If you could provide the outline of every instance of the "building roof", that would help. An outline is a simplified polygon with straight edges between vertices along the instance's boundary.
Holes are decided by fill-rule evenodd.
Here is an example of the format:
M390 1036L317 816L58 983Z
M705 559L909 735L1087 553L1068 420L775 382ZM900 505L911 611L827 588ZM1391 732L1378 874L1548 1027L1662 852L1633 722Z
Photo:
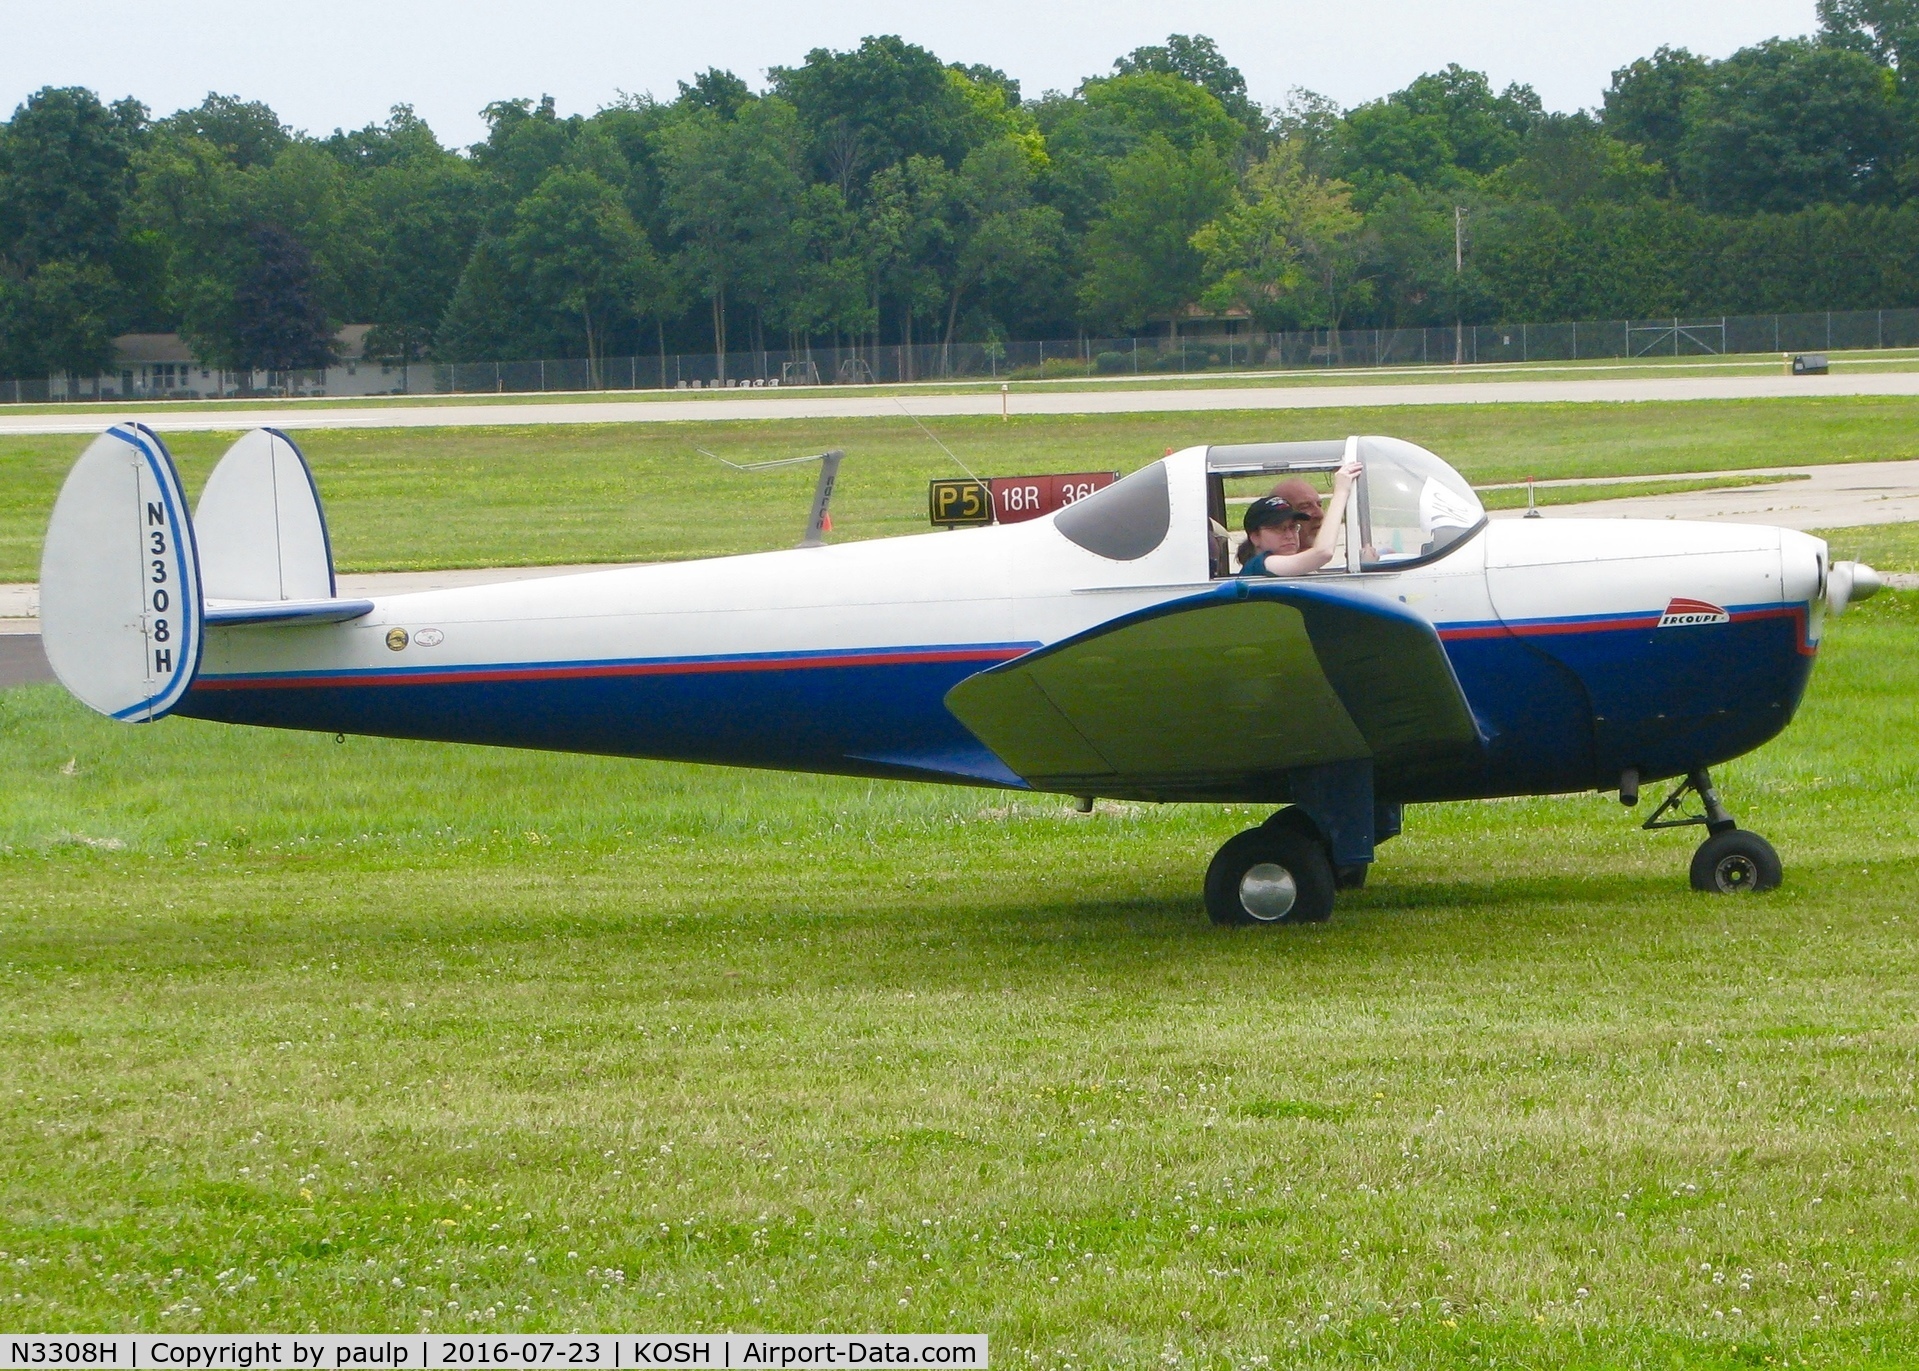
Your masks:
M165 363L203 365L188 343L177 333L132 333L118 336L113 340L115 368ZM340 361L357 361L365 356L365 337L373 326L368 324L346 324L336 332L335 339Z

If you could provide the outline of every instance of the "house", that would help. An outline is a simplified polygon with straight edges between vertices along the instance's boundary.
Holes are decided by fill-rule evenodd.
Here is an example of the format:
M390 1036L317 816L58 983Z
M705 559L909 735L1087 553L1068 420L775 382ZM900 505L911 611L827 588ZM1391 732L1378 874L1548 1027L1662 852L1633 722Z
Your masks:
M186 340L176 333L134 333L115 337L113 369L97 378L49 378L49 399L134 398L200 399L243 394L301 396L397 394L408 391L408 368L367 360L364 343L372 325L348 324L335 333L338 361L328 368L287 372L228 372L199 360Z

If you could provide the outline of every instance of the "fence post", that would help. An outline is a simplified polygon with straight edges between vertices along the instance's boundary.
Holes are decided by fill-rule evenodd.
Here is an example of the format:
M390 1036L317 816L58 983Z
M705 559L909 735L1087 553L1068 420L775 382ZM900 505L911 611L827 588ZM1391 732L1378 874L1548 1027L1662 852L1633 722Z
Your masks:
M1132 372L1136 377L1138 374L1138 339L1135 335L1132 340Z
M1829 353L1831 347L1831 323L1832 315L1831 311L1827 311L1825 316L1826 348Z

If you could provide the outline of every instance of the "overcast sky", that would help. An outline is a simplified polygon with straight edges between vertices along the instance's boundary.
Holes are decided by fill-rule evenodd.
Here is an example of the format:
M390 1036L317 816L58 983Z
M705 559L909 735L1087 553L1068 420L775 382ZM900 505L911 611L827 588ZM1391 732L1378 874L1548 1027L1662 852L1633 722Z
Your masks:
M1767 37L1813 29L1813 0L1225 0L1177 5L1131 0L978 0L842 3L795 0L389 0L389 4L271 5L65 1L18 11L0 41L0 101L7 111L44 85L83 85L110 99L131 94L160 114L197 102L210 90L266 101L293 127L319 133L379 121L394 103L411 103L449 145L465 145L483 135L479 109L493 99L552 93L564 112L591 112L626 91L672 97L678 80L712 65L732 69L758 87L769 65L797 63L811 47L852 48L864 34L898 33L951 61L996 65L1018 78L1029 96L1106 72L1115 56L1174 31L1209 33L1245 75L1254 100L1277 105L1292 86L1307 86L1349 105L1387 93L1450 61L1487 71L1495 83L1530 82L1550 109L1596 106L1613 69L1666 43L1717 57Z

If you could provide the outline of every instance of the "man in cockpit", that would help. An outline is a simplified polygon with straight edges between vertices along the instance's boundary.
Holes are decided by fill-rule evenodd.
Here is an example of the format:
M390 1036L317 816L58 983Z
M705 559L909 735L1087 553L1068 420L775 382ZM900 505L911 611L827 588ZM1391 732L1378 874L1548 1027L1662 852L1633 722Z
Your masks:
M1330 562L1354 480L1362 469L1356 458L1337 469L1330 505L1319 510L1316 495L1311 507L1295 506L1290 500L1276 496L1261 497L1249 506L1242 520L1246 538L1236 553L1244 575L1298 576L1313 572ZM1304 531L1318 516L1317 530L1308 544Z
M1316 541L1324 520L1324 512L1321 495L1307 479L1295 476L1283 479L1276 483L1269 493L1272 497L1284 501L1294 510L1307 514L1308 518L1301 523L1300 542L1302 547L1311 547Z

